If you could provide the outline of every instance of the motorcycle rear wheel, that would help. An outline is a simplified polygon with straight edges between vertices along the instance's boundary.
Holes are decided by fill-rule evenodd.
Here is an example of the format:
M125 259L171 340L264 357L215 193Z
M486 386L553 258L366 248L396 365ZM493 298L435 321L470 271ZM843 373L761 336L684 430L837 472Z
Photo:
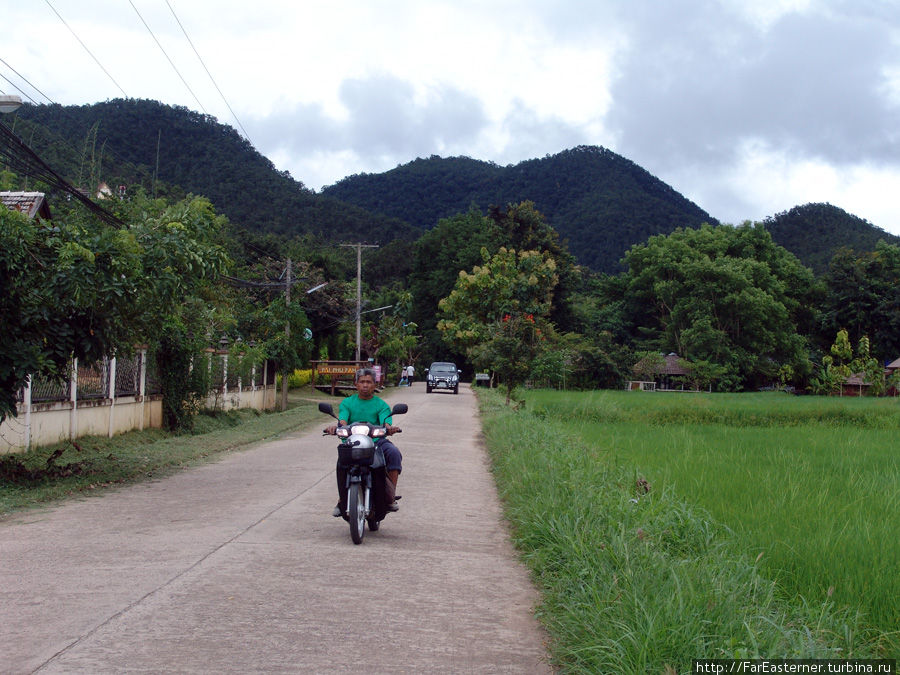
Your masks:
M350 485L348 497L348 513L350 524L350 528L351 538L354 544L359 544L362 542L365 532L366 513L365 512L365 485L360 483Z

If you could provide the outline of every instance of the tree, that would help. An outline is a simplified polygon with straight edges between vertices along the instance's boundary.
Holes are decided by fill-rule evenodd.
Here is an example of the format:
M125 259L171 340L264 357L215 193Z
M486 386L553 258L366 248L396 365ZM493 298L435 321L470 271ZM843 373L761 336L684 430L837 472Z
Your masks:
M626 256L627 269L623 283L607 287L619 290L622 303L622 315L630 325L631 338L639 348L676 353L692 362L701 361L721 366L729 376L716 384L721 389L759 386L776 380L780 366L788 363L798 372L806 372L807 349L805 336L813 327L816 287L812 273L801 265L791 253L776 245L763 227L747 223L739 227L705 225L698 229L679 229L667 236L652 236L646 244L633 246Z
M549 318L559 331L565 332L574 330L576 318L570 303L573 294L582 281L580 271L565 244L560 241L559 233L547 223L544 215L535 208L534 202L528 200L515 204L510 204L505 211L495 207L490 207L488 216L497 226L502 233L501 240L506 247L521 251L532 250L548 254L554 260L558 282L553 289Z
M869 394L878 395L884 392L886 385L883 368L878 360L871 357L870 350L870 342L868 336L862 336L859 341L856 355L854 355L847 330L842 329L837 332L834 343L830 347L830 354L824 356L817 376L812 384L814 393L821 394L843 393L844 384L851 375L859 374L864 382L869 383ZM860 396L864 392L860 387Z
M513 390L526 379L533 359L542 349L549 327L547 319L551 306L552 292L557 282L556 265L550 254L533 251L520 252L502 247L492 258L485 249L482 254L484 264L473 268L472 273L460 272L455 288L438 306L443 318L438 323L438 328L449 345L467 354L476 368L494 370L500 377L506 388L508 404Z
M869 383L868 394L874 396L879 396L884 393L886 387L886 383L884 375L884 368L878 359L872 357L870 351L870 341L867 335L863 335L859 340L856 355L851 365L854 372L860 374L864 382ZM861 386L860 393L862 395L863 390Z
M165 335L173 317L189 332L202 335L192 304L185 299L198 296L227 266L227 256L215 240L223 219L216 216L208 200L193 198L171 206L138 198L130 207L132 215L128 226L118 230L83 218L49 223L29 220L19 213L0 208L0 281L5 292L0 297L0 312L4 325L4 339L0 345L0 420L16 412L15 396L30 374L63 379L72 357L89 364L116 353L129 353L137 342L154 341Z
M471 269L482 262L481 250L486 250L493 254L500 248L501 233L496 224L473 207L465 214L461 214L439 221L436 227L422 235L415 245L413 271L409 280L409 288L412 298L410 320L417 324L423 337L425 355L436 358L442 351L443 342L437 324L435 309L440 301L451 293L461 271Z
M825 280L829 291L824 301L823 320L824 336L833 335L836 330L845 329L852 335L870 336L872 353L883 361L890 361L900 355L900 294L896 291L900 283L900 246L879 242L873 252L857 253L848 249L840 249L832 259Z

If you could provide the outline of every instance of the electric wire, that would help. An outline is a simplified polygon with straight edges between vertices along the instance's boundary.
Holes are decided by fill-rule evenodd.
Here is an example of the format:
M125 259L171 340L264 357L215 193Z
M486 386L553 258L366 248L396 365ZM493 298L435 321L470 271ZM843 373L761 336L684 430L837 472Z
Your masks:
M172 67L185 86L194 98L201 110L207 115L209 115L196 95L179 71L172 60L159 41L134 4L132 0L129 0L129 2L136 13Z
M57 173L48 165L23 141L4 125L0 122L0 156L13 170L41 181L70 195L79 201L104 223L118 228L124 226L124 222L116 216L91 200Z
M119 90L125 98L130 98L124 90L100 62L88 48L80 38L48 0L45 0L45 2L76 39L95 62Z
M27 98L33 103L37 104L34 99L25 92L14 83L6 77L0 73L0 78L4 79L7 82L21 94Z
M228 109L231 113L247 140L251 142L249 135L216 82L182 24L171 5L169 0L165 0L166 3L188 42Z
M49 101L52 105L56 103L53 100L45 94L14 68L6 61L0 56L0 61L8 68L36 91Z

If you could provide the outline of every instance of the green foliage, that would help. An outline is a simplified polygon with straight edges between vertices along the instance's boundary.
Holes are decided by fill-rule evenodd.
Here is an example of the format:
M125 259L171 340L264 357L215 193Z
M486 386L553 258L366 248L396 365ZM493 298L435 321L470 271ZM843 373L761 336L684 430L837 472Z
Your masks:
M38 221L30 221L19 213L0 208L0 311L4 324L4 335L0 349L0 420L15 413L15 394L30 373L41 374L50 378L64 378L67 374L67 365L73 356L87 362L96 361L119 347L124 351L130 348L136 333L126 318L131 315L131 296L138 292L142 269L139 248L133 233L100 228L90 231L74 226L50 226Z
M30 373L52 378L65 378L72 357L88 364L115 353L129 354L135 344L165 338L172 321L197 335L205 335L203 291L226 267L228 261L223 249L215 242L221 223L208 201L196 197L168 207L161 202L137 198L127 205L128 225L120 230L73 216L69 221L56 220L51 224L28 220L19 213L0 208L0 270L4 291L0 303L0 313L4 317L5 337L0 352L0 419L15 412L14 395Z
M296 370L290 374L289 381L289 389L298 389L309 385L312 377L312 369L303 369L301 370Z
M874 396L881 395L889 385L885 379L883 367L878 360L871 357L870 350L870 342L867 336L860 338L857 351L854 356L847 330L838 330L835 340L830 349L830 354L824 356L816 378L812 380L811 387L814 394L824 394L843 393L843 385L850 376L855 374L861 376L864 383L868 384L867 393ZM860 395L864 392L861 386Z
M442 219L451 217L475 204L485 207L532 201L564 239L581 265L608 272L618 271L620 259L629 246L654 234L673 231L676 226L698 226L704 222L716 222L707 213L632 162L605 148L582 146L556 154L505 167L464 157L419 159L382 174L350 176L323 190L323 194L372 211L389 215L423 229L429 229ZM503 243L518 249L534 248L511 242Z
M98 166L102 163L104 179L109 185L126 185L130 195L140 186L151 195L166 194L180 200L186 192L206 196L227 218L251 230L295 235L310 233L328 240L390 240L396 238L413 239L422 231L400 221L313 193L287 172L281 172L233 128L219 123L212 117L178 106L169 106L150 100L118 99L84 106L25 105L16 112L17 131L56 171L76 184L96 188Z
M492 463L515 540L543 595L539 614L552 636L550 650L557 665L570 672L683 672L695 658L753 658L881 656L892 643L890 628L868 624L856 607L840 607L823 592L800 599L787 588L789 576L773 580L758 557L759 550L730 522L717 521L698 498L670 482L663 471L688 455L699 462L719 456L708 447L730 449L740 431L720 425L711 414L712 426L691 434L676 417L661 426L647 426L644 415L654 415L657 403L668 408L729 408L734 396L721 406L709 403L720 398L700 394L690 397L632 393L573 394L534 392L528 410L506 408L494 394L478 391ZM775 477L763 484L750 480L729 481L729 495L741 492L761 509L770 508L783 485ZM705 495L723 492L721 475L733 473L733 464L746 461L754 468L756 455L741 447L723 467L703 472ZM829 493L805 489L806 471L791 478L799 487L788 495L820 504L833 501ZM788 511L771 514L773 523L809 530L804 542L814 542L818 531ZM585 416L595 413L629 414L627 422L592 427ZM857 546L861 562L867 551L890 553L892 538ZM848 511L819 507L819 518L840 524ZM869 599L897 583L887 566ZM847 577L837 548L829 578L838 581ZM773 403L759 405L761 399L752 396L754 409L771 411ZM774 498L759 500L762 489L769 489ZM889 505L894 496L883 493L880 503ZM863 514L867 505L850 500ZM891 522L883 531L889 533L897 528Z
M872 355L884 361L890 361L900 356L900 295L896 292L900 281L900 246L887 244L882 241L877 243L873 251L859 253L842 248L833 257L824 278L829 291L823 302L823 334L829 337L838 330L845 329L854 338L870 336Z
M84 274L104 245L123 251L136 246L135 265L155 268L158 285L127 287L128 272L119 281L122 320L151 343L170 307L184 305L184 323L199 334L254 340L287 364L300 364L310 355L348 358L356 342L347 318L353 313L355 260L343 248L322 246L325 241L379 241L380 247L366 253L363 294L377 306L392 303L404 287L412 294L403 318L418 325L420 358L465 362L465 353L447 345L437 327L436 306L453 291L459 274L481 264L482 247L494 256L501 247L546 252L555 261L557 278L546 319L568 340L565 359L539 361L529 377L552 382L553 362L563 363L567 386L619 386L629 375L631 350L676 351L695 362L695 379L725 390L788 381L801 385L837 330L844 328L854 340L866 335L871 339L871 358L884 362L900 356L900 240L828 204L808 204L764 221L772 240L744 231L733 237L684 234L714 219L632 162L603 148L581 147L507 167L460 157L419 159L382 174L352 176L316 195L263 157L232 129L205 115L151 101L117 100L89 106L24 106L6 121L51 165L75 184L92 186L97 181L126 186L127 200L108 200L105 205L131 224L116 240L93 243L71 232L95 233L78 205L48 193L59 237L53 257L76 281L82 309L93 301ZM197 260L211 260L219 272L230 257L235 277L264 281L279 278L288 252L302 268L310 286L329 280L327 289L294 300L294 310L277 307L278 289L236 290L215 285L216 274L199 270ZM574 261L608 272L618 271L629 245L628 262L660 251L664 257L650 264L663 275L656 281L627 272L617 277L592 277ZM773 240L821 272L829 260L828 295ZM287 322L296 337L308 325L314 338L308 345L283 338ZM21 190L24 178L4 171L0 183ZM47 362L47 374L64 369L63 358ZM36 294L69 292L59 286L36 290ZM377 333L366 329L374 351L380 345ZM185 197L188 191L206 196L201 200ZM115 339L120 350L131 339ZM388 345L385 358L397 358Z
M304 397L294 400L287 411L262 413L251 408L197 415L193 424L193 431L190 435L176 434L159 429L148 429L121 434L112 438L95 436L83 437L74 444L67 442L32 449L27 452L0 456L0 517L11 512L72 497L76 495L97 494L104 489L163 477L189 466L219 457L224 453L282 433L295 431L301 425L319 422L322 416L317 410L317 403Z
M826 273L834 256L840 254L842 249L861 251L874 251L879 241L900 246L900 237L891 234L854 215L848 213L837 207L823 203L811 203L799 206L765 219L764 224L775 242L792 252L805 265L818 274Z
M404 322L401 316L396 314L385 316L378 324L378 338L379 344L377 352L378 360L387 367L391 373L399 373L401 368L417 360L417 355L420 347L419 343L418 326L411 322Z
M663 353L656 351L640 351L633 354L636 361L633 368L634 373L643 380L648 381L654 381L665 365L665 359Z
M443 317L437 324L447 343L454 348L465 352L476 369L496 371L507 389L507 396L528 377L533 358L541 351L549 328L545 320L550 310L552 293L558 279L555 262L548 252L526 251L519 252L502 247L492 258L486 249L482 250L483 265L474 267L471 273L461 272L454 291L438 305Z
M444 345L437 327L438 318L435 311L440 301L452 292L460 272L470 270L482 262L482 249L494 252L499 249L502 236L497 224L473 208L467 212L440 221L437 226L423 234L415 244L413 270L409 280L409 288L412 298L410 319L418 325L423 336L425 361L444 360Z
M210 371L208 367L207 356L203 351L206 342L194 337L181 325L173 321L162 334L153 352L160 378L163 413L163 427L172 432L188 431L192 429L195 416L210 389Z
M654 350L677 353L683 358L724 368L715 386L721 389L759 386L774 381L782 364L802 369L808 351L803 335L812 323L816 287L811 273L788 252L775 244L762 226L746 224L739 227L705 225L696 230L677 230L669 236L652 236L646 244L633 246L626 256L628 267L621 285L609 287L620 293L624 315L630 324L632 338Z

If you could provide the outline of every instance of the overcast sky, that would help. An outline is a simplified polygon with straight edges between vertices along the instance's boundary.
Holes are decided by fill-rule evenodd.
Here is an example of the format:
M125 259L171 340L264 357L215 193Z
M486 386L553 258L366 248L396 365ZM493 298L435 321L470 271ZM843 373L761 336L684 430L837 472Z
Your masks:
M900 235L900 0L321 0L0 0L0 91L40 103L83 104L123 97L151 99L207 113L234 127L277 166L316 191L353 173L386 171L419 157L464 155L505 165L583 145L602 145L634 161L725 223L759 220L808 202L828 202Z

